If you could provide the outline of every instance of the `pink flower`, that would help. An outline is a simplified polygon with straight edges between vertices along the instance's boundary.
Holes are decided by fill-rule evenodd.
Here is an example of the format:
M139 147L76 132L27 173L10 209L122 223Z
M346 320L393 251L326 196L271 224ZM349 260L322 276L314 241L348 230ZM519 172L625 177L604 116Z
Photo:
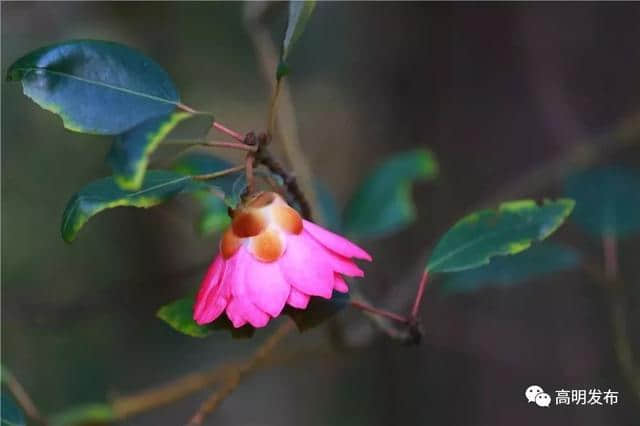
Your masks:
M271 318L279 316L286 304L299 309L305 309L312 295L330 299L333 291L348 292L348 288L342 276L361 277L365 274L350 258L371 260L371 256L359 247L344 238L304 219L278 195L272 192L264 192L256 195L235 211L231 226L224 234L220 243L220 252L209 268L198 293L194 309L194 320L201 325L215 321L224 311L236 328L248 323L254 327L265 327Z

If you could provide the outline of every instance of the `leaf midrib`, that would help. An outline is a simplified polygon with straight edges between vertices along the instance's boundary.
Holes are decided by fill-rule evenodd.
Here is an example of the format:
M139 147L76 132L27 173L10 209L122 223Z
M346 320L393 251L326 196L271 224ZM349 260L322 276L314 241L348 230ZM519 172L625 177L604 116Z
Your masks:
M432 264L428 264L427 269L434 270L438 266L459 253L478 243L482 240L493 237L502 233L506 232L510 233L521 228L525 227L528 224L520 224L510 228L491 232L480 236L473 239L465 244L454 250L453 250L446 255L441 257L439 261ZM535 237L531 237L526 239L530 242L538 239ZM485 257L489 259L493 256L489 255Z
M19 67L14 69L26 73L32 71L43 71L55 75L77 80L88 84L92 84L106 88L136 96L164 103L175 105L179 105L179 100L174 101L156 96L118 86L117 86L102 82L88 79L71 74L58 71L54 71L47 68L33 67Z
M479 236L451 251L446 255L443 256L436 262L428 265L428 269L433 270L438 266L446 261L452 257L474 245L484 239L490 238L495 236L499 234L504 231L493 231L493 232ZM511 229L519 228L515 227Z

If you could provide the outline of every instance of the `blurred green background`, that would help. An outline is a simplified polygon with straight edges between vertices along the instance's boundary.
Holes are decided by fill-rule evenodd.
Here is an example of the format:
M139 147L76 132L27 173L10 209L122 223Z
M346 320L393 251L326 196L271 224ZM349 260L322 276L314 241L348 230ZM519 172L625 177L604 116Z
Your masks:
M321 3L292 57L290 79L302 144L316 173L343 206L366 173L389 154L428 145L437 155L442 173L436 182L415 187L419 216L418 224L393 236L364 244L378 262L365 266L367 277L356 284L373 299L388 307L404 286L415 286L428 249L457 218L501 194L519 176L588 143L610 147L601 151L595 162L640 167L640 139L632 134L627 145L614 148L614 128L640 112L639 4L539 4ZM158 307L196 288L205 266L217 249L215 238L200 238L193 228L198 211L187 197L151 210L117 209L95 217L70 246L59 237L60 216L69 197L88 181L111 173L103 161L111 139L66 132L57 117L39 108L21 93L20 85L2 83L2 361L23 383L44 413L56 412L76 403L92 402L166 382L182 374L248 355L269 332L261 331L254 340L233 341L226 333L202 340L180 335L153 316ZM485 425L537 424L635 425L640 406L616 366L605 294L581 271L565 272L515 288L500 288L443 299L430 288L422 311L425 334L421 347L403 347L380 335L365 350L273 368L250 377L208 420L208 424L251 425ZM26 52L43 45L74 38L108 39L134 46L160 62L174 78L185 103L213 112L220 121L242 131L262 129L269 95L243 23L243 3L214 2L2 2L2 71ZM577 407L538 409L527 405L523 393L531 383L550 389L612 388L622 394L616 407ZM621 267L628 284L630 336L638 351L640 269L636 263L640 242L636 236L620 243ZM132 425L183 425L207 392L123 422ZM599 244L569 224L552 238L572 243L599 260ZM561 179L508 190L510 198L562 195ZM348 312L340 317L356 340L366 335L366 320ZM268 17L275 39L280 41L287 19L283 5ZM326 327L287 340L288 347L326 340ZM569 173L575 163L568 161L561 173Z

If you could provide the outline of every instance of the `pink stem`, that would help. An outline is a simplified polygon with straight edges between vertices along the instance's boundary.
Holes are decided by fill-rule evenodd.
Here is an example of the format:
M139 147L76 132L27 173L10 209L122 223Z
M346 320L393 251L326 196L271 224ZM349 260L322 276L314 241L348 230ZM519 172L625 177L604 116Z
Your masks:
M411 313L411 319L414 320L417 318L424 293L428 279L428 271L429 270L425 269L420 282Z
M350 304L355 308L377 315L384 317L403 323L408 323L408 319L405 317L395 313L378 308L372 306L358 301L351 301Z
M244 143L245 137L241 134L228 128L223 125L219 123L214 121L213 123L213 127L219 131L228 135L240 142Z

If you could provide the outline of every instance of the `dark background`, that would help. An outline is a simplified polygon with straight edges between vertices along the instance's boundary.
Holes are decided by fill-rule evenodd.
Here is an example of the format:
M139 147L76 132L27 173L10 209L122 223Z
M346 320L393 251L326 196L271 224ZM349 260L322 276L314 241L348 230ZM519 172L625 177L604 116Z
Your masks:
M391 153L426 145L437 154L442 172L438 181L414 188L420 216L417 225L391 237L364 244L378 262L366 266L367 277L356 284L381 305L418 281L420 268L437 237L462 215L494 198L519 177L587 143L610 144L617 124L638 114L640 106L640 3L504 4L364 3L320 3L292 57L291 84L303 146L314 169L343 206L365 173ZM39 108L21 93L20 85L2 83L2 362L14 372L46 413L160 384L186 373L249 355L268 331L249 341L233 341L226 333L202 340L179 335L153 316L159 306L194 289L218 246L214 238L198 238L193 225L198 213L187 198L151 210L117 209L94 218L70 246L59 237L60 216L69 197L87 181L110 173L103 161L110 139L64 131L57 117ZM366 344L366 349L332 357L316 357L258 373L246 381L208 420L208 424L241 425L501 425L524 424L636 425L640 407L616 365L605 292L581 271L572 271L514 288L488 289L472 295L441 298L435 287L429 290L423 310L425 334L421 347L404 347L381 335ZM243 24L241 3L2 2L2 73L18 56L43 45L76 37L119 41L142 50L168 69L187 104L214 112L220 121L242 131L262 128L269 94ZM621 392L617 407L527 407L523 390L532 383L547 390L602 388ZM637 261L638 237L621 242L621 271L628 285L629 325L637 323L640 271ZM187 421L207 393L123 422L132 425L180 425ZM599 263L600 245L569 223L552 238L573 243ZM544 185L528 182L510 192L509 197L561 196L562 182L544 175ZM640 165L640 149L636 143L600 153L596 163ZM326 327L289 339L283 349L326 339ZM286 21L284 7L270 18L276 40L281 38ZM360 328L363 318L347 313L341 320ZM631 327L631 339L637 347L638 330Z

